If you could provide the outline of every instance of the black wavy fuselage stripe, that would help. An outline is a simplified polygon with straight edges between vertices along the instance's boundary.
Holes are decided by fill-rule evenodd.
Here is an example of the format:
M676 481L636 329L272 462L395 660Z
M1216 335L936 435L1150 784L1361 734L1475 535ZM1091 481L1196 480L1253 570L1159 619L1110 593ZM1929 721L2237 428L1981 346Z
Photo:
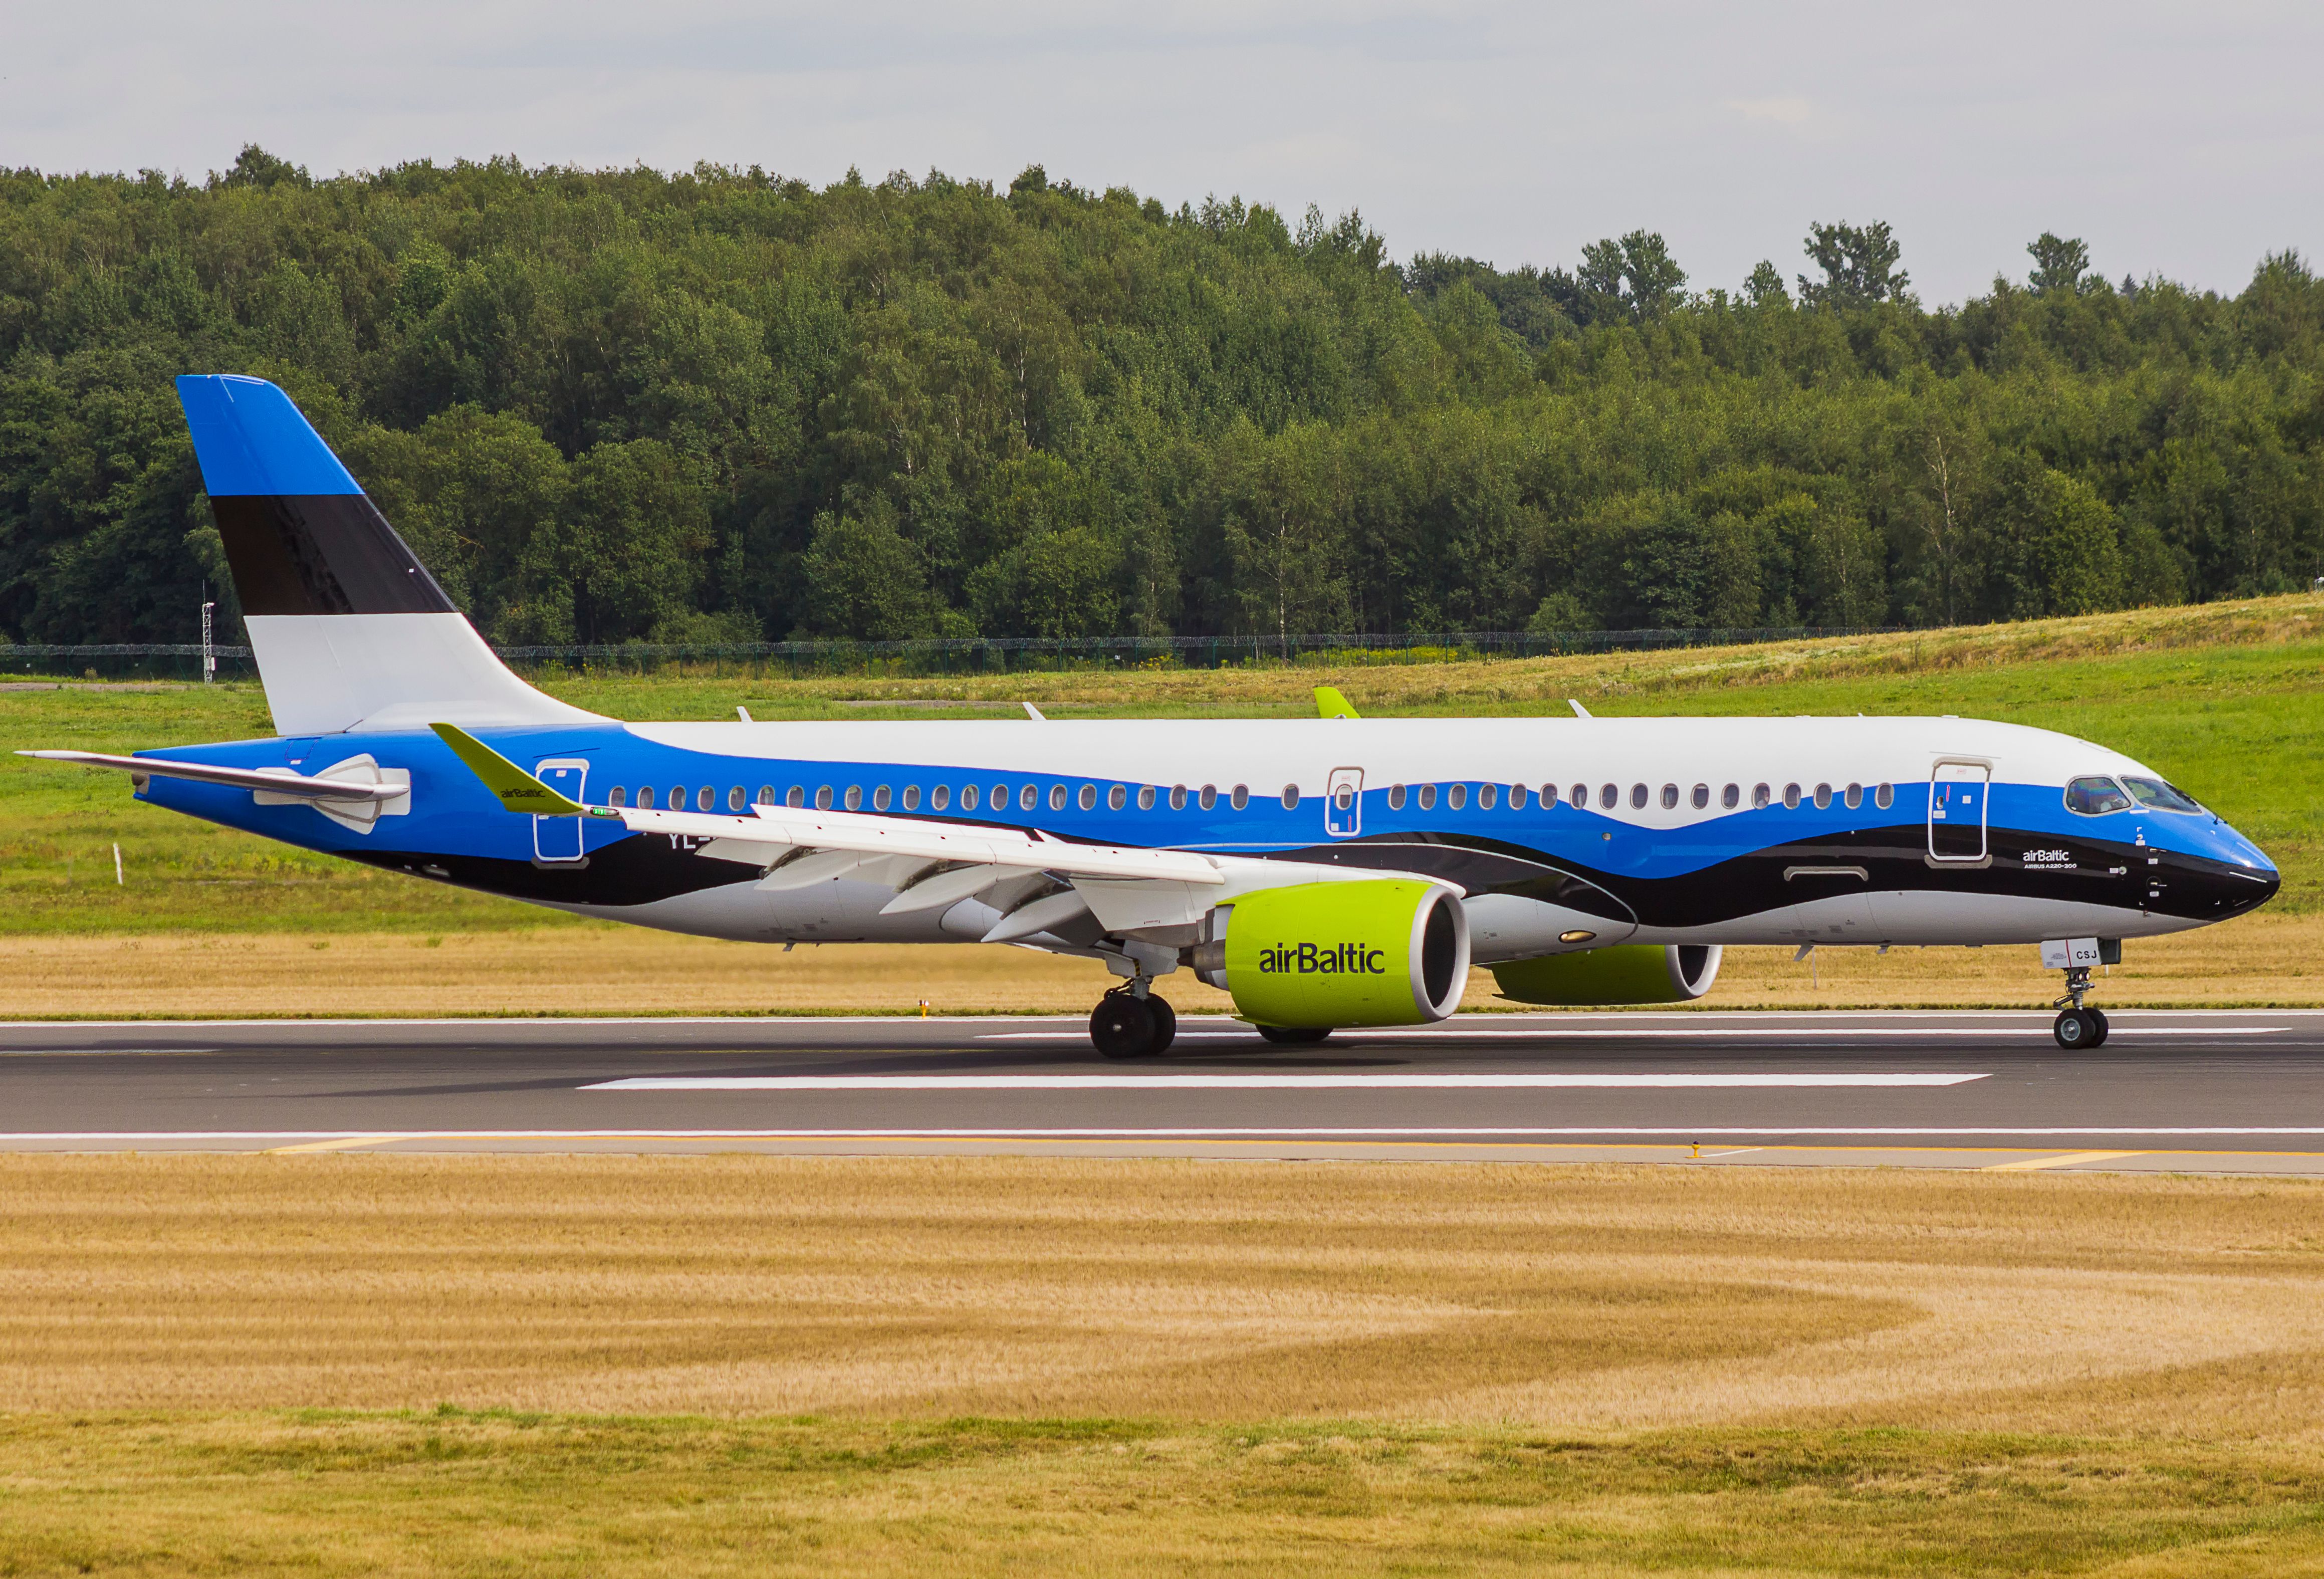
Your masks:
M1430 834L1383 835L1269 854L1274 859L1429 874L1474 893L1508 893L1549 902L1588 915L1656 928L1711 926L1820 899L1866 893L1931 892L2052 899L2200 921L2222 920L2255 909L2276 892L2280 880L2204 858L2118 843L1991 830L1988 860L1977 865L1932 863L1927 856L1924 828L1918 824L1834 835L1775 846L1670 877L1646 877L1554 858L1517 845ZM605 845L579 863L530 862L491 857L374 850L349 853L369 864L526 900L623 909L756 879L751 868L696 854L698 839L637 834Z

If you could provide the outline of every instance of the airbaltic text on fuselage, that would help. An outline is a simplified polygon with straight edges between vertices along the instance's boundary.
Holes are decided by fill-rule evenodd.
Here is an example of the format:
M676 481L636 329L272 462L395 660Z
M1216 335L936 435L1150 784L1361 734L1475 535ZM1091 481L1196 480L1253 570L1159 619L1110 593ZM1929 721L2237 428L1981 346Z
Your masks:
M1312 942L1267 947L1260 952L1259 965L1262 974L1385 974L1384 950L1347 942L1330 948L1320 948Z

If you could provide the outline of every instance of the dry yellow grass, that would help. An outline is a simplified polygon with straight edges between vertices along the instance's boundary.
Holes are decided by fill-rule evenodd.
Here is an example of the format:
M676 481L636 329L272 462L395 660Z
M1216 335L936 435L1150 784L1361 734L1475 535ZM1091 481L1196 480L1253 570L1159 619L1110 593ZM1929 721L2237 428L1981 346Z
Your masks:
M0 1166L0 1571L13 1574L1333 1573L2288 1574L2324 1562L2324 1184L2129 1177L1388 1165L716 1158L16 1157Z
M1218 1421L1347 1416L1576 1431L1828 1423L2324 1439L2324 1183L1917 1173L978 1159L534 1157L59 1158L0 1157L0 1398L14 1409L464 1406L631 1414L1144 1417Z
M0 939L0 1018L621 1014L914 1013L924 998L934 1013L1084 1013L1112 981L1096 963L1000 946L829 945L795 949L700 939L631 928L567 928L448 934L48 936ZM1810 965L1777 948L1731 949L1703 1009L1890 1006L2040 1007L2054 996L2057 980L2026 946L1987 949L1821 950ZM2109 1007L2324 1004L2324 914L2262 913L2213 928L2126 945L2125 964L2102 976L2098 1001ZM1164 979L1163 991L1183 1012L1227 1012L1229 999L1183 971ZM1487 972L1473 973L1467 1007L1506 1010Z

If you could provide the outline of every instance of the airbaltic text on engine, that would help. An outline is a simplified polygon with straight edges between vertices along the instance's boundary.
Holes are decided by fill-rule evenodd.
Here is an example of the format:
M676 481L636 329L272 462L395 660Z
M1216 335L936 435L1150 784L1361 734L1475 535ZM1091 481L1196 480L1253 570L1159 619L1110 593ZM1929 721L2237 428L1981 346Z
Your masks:
M1385 951L1353 943L1342 943L1333 947L1320 947L1311 941L1295 946L1286 945L1265 948L1259 956L1259 969L1266 974L1386 974Z

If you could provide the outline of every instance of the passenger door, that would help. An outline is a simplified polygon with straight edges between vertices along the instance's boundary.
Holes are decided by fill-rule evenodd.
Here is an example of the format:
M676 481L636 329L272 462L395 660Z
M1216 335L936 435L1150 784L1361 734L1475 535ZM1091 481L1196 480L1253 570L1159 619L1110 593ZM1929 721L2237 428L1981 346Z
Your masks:
M582 819L576 817L536 817L532 819L535 859L542 863L578 862L582 857ZM549 788L577 802L583 802L587 762L578 759L549 759L538 762L533 775Z
M1962 761L1940 761L1933 767L1928 817L1928 854L1933 861L1967 863L1983 862L1987 855L1987 804L1989 794L1990 768L1985 763Z
M1327 834L1333 838L1355 837L1360 834L1361 802L1363 771L1356 767L1340 767L1331 771L1326 786L1325 817Z

